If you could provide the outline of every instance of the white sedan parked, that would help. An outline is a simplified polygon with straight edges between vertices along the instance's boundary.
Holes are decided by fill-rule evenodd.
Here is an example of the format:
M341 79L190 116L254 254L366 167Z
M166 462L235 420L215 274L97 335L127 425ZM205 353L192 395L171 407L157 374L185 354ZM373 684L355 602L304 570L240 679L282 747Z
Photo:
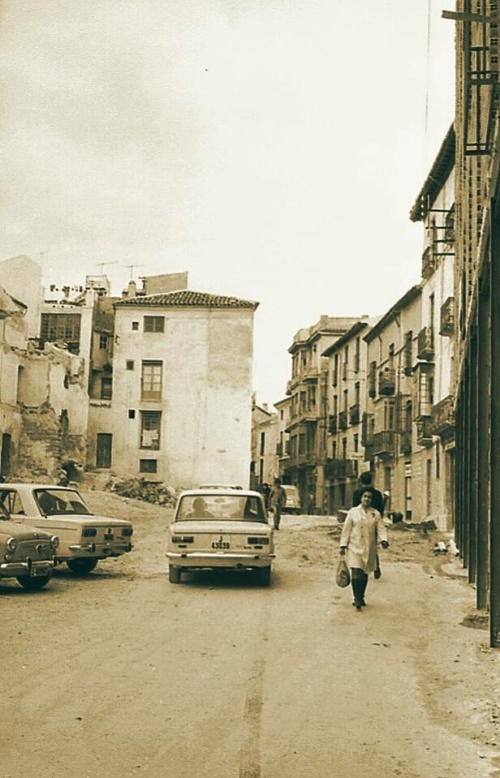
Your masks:
M270 584L271 566L274 556L273 530L269 523L261 494L253 491L208 488L182 492L178 500L173 522L169 529L167 555L169 562L169 579L171 583L180 583L182 571L216 568L225 568L235 570L255 570L263 587Z
M80 575L88 573L95 568L99 560L116 557L132 550L131 538L133 533L132 523L126 521L92 514L78 491L72 488L44 484L0 483L0 503L13 521L40 529L58 536L59 542L55 557L56 564L65 562L72 571Z

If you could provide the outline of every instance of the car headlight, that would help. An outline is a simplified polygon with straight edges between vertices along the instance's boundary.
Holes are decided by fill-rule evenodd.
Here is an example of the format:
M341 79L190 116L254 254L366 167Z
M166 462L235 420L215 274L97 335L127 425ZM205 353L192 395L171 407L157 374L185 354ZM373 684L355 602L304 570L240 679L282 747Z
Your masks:
M18 542L16 538L12 537L9 537L6 543L6 546L9 552L14 552L18 546Z
M52 536L50 539L50 544L53 550L54 549L55 551L59 545L59 543L60 541L58 536Z
M133 527L126 527L122 529L122 536L125 537L131 537L133 533Z

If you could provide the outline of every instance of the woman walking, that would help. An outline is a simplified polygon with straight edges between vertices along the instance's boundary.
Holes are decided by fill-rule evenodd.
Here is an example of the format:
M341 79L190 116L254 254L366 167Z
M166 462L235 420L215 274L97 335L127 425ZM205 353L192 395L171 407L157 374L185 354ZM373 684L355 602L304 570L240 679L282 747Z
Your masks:
M361 501L359 505L350 509L348 513L342 531L340 543L340 554L343 556L347 554L346 562L351 571L351 580L354 598L353 604L359 610L366 605L364 597L368 581L368 575L376 569L377 563L377 545L379 541L384 549L388 548L387 532L380 513L371 507L372 497L371 489L367 489L361 493Z

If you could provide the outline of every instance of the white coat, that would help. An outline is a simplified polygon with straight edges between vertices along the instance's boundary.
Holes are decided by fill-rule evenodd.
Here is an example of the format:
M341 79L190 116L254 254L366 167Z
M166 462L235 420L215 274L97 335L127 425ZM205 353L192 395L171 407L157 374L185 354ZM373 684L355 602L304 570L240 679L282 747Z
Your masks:
M346 517L341 536L340 545L346 547L346 563L349 568L360 568L368 574L376 569L377 543L383 541L387 541L387 532L380 513L372 508L364 509L360 505L350 509Z

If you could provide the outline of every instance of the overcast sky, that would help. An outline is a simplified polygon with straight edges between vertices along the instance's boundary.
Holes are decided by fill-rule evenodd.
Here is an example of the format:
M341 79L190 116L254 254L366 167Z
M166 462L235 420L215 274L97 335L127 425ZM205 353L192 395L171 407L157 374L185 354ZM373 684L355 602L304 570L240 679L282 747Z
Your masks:
M2 234L0 238L0 260L24 253L42 262L45 282L82 283L86 273L106 272L117 295L132 276L188 270L190 288L256 300L254 384L260 403L281 400L290 374L289 346L297 329L314 324L322 314L348 316L383 314L418 278L423 241L422 227L411 223L408 215L454 115L454 22L441 20L441 0L102 0L1 0L0 27L3 79L0 139L2 152Z

